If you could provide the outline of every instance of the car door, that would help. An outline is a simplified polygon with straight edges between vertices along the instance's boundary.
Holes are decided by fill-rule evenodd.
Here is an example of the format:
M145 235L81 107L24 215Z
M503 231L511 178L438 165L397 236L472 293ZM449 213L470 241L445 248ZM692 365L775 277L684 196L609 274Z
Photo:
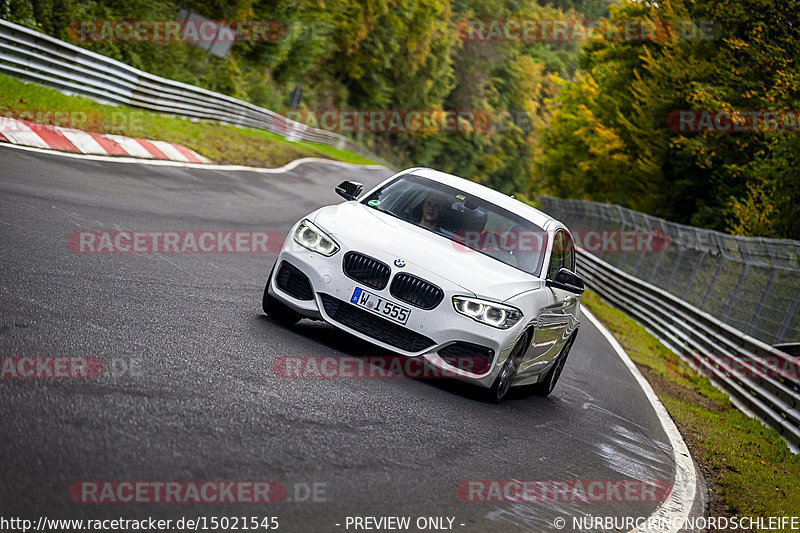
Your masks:
M543 290L548 291L548 304L541 309L537 318L534 338L535 352L538 356L537 366L543 366L549 363L560 351L566 340L566 334L571 318L570 310L574 307L576 299L572 293L555 287L547 287ZM567 265L568 261L574 261L574 249L571 253L567 252L572 245L568 232L559 228L554 234L546 276L548 280L552 280L561 268L570 268L574 269L574 265Z
M580 302L580 298L578 294L566 293L564 312L567 319L567 326L563 336L565 341L573 332L578 326L578 313ZM569 232L563 231L564 245L564 267L577 275L576 264L576 251L574 243Z

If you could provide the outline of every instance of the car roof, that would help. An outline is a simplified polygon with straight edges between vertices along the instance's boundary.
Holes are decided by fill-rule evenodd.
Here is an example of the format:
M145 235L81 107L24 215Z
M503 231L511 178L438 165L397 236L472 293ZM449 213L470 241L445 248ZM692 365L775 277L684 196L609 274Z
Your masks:
M516 214L529 220L543 229L547 229L553 223L560 227L564 227L561 223L545 213L511 197L490 188L466 179L447 173L428 168L411 168L396 175L411 174L429 179L455 188L489 201Z

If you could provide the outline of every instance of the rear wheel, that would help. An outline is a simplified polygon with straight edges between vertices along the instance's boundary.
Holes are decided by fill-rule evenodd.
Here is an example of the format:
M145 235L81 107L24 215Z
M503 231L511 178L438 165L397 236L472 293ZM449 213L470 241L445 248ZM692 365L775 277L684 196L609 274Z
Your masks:
M528 330L520 338L505 361L501 370L491 387L487 392L488 400L494 403L499 403L505 398L510 390L528 346L528 342L530 338Z
M532 386L530 390L534 394L539 396L546 397L553 391L561 375L576 335L574 332L563 347L555 363L549 372L547 373L542 381Z
M302 318L301 315L273 296L269 292L269 287L271 282L275 267L273 266L266 284L262 301L262 309L267 316L287 325L291 325L297 322Z

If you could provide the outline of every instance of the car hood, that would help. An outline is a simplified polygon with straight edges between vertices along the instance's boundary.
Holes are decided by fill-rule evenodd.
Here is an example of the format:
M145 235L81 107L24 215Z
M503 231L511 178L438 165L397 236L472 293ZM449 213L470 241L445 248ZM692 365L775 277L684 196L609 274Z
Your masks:
M443 278L482 298L503 302L521 293L543 287L543 281L538 278L483 254L473 251L432 232L356 202L347 202L323 208L316 212L313 222L336 238L347 248L352 248L367 254L376 249L404 261L407 271L430 279Z

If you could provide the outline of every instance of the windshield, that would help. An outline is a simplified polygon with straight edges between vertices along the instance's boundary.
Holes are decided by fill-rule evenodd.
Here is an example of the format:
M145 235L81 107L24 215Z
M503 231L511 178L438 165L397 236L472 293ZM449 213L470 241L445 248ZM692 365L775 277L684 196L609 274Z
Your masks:
M452 187L421 177L408 174L398 178L378 189L362 200L362 204L433 232L450 240L466 252L476 251L535 276L539 276L542 267L546 242L546 234L543 229L526 219L488 201Z

